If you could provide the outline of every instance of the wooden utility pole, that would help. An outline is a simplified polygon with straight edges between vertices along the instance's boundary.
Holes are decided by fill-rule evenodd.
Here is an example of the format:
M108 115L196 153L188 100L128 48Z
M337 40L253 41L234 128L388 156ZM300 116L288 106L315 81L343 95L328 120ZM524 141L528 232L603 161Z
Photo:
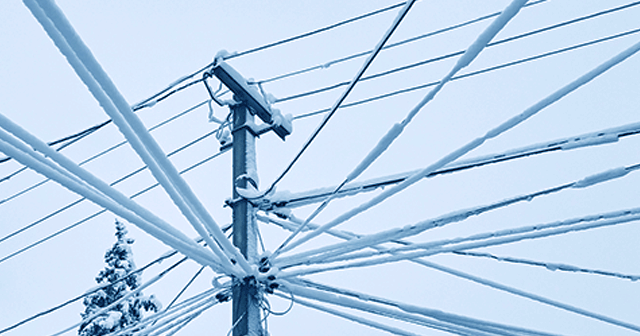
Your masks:
M252 183L257 190L257 182L255 176L256 168L255 135L247 123L253 124L253 116L246 105L242 103L231 107L233 112L233 201L233 243L247 259L250 264L255 264L257 253L256 221L253 206L247 199L241 198L237 192L236 188L247 188L247 184ZM235 279L233 285L232 316L234 336L263 336L260 320L259 295L255 278L248 277L244 279Z

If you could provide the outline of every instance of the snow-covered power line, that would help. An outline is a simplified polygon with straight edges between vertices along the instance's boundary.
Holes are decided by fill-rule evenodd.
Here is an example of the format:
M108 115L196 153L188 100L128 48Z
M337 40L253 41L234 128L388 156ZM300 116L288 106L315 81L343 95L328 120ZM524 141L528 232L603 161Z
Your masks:
M456 333L460 332L467 333L471 335L513 335L513 333L504 333L507 331L501 328L503 333L493 333L498 328L484 324L477 320L472 323L468 320L451 318L444 321L433 316L426 317L420 314L417 314L415 308L411 314L397 307L390 308L387 306L374 304L367 300L358 299L338 294L334 292L322 291L309 286L302 286L286 281L281 281L283 286L293 294L294 298L301 297L352 309L358 310L366 313L388 317L400 321L438 330ZM526 333L518 332L522 335L535 335L532 333ZM408 309L411 305L405 305ZM437 317L443 317L443 314Z
M548 106L556 102L570 93L581 87L616 65L630 57L640 50L640 41L626 49L600 65L541 100L524 111L490 130L483 136L477 138L445 156L428 167L410 177L401 183L384 191L380 194L368 201L344 213L306 236L311 238L318 236L327 229L334 227L382 202L393 195L403 190L466 154L472 150L479 147L486 141L496 137L533 116ZM417 111L417 108L410 112L408 118L404 120L408 122ZM299 240L296 245L309 240L308 238L303 241Z
M76 227L85 223L101 214L106 212L108 210L104 209L96 212L41 239L18 250L0 259L0 263L10 259L33 248L62 234ZM37 225L66 210L71 208L85 200L85 198L81 198L69 204L28 225L29 226ZM194 169L227 152L227 150L224 150L201 160L179 172L183 174ZM130 198L133 199L159 186L159 183L155 183L131 195ZM117 180L116 182L124 181L127 178L134 175L130 173L124 177ZM144 168L140 168L134 172L139 172L144 170ZM178 152L173 152L174 154Z
M138 118L132 111L130 106L103 70L88 48L78 36L57 5L47 0L24 0L26 4L72 67L117 126L175 203L192 225L207 242L209 247L218 257L227 269L237 268L230 263L230 259L235 259L240 267L245 273L250 271L250 267L245 259L231 244L224 236L215 222L174 167ZM216 242L210 238L209 233L213 236Z
M370 50L365 51L329 61L318 65L302 69L260 80L255 81L256 84L264 84L291 77L317 70L325 69L331 66L368 55L373 51ZM497 12L486 15L467 21L434 31L409 38L384 46L382 50L386 50L423 39L451 31L498 16L502 12ZM524 7L528 7L548 1L549 0L538 0L527 3Z
M362 237L358 237L358 241L330 245L300 253L296 255L281 258L282 267L289 267L285 265L311 264L317 262L324 263L368 257L378 254L378 252L362 252L358 254L348 254L367 247L374 246L419 234L427 230L468 219L472 216L477 216L487 212L515 204L519 202L528 202L537 197L551 194L572 188L583 188L624 176L633 171L640 169L640 164L631 167L611 169L600 173L591 175L579 180L527 194L516 196L486 205L455 211L436 218L420 222L409 226L387 230ZM420 244L414 244L410 246L386 250L382 253L391 253L414 249L419 246L428 247L433 247L432 243L425 243L424 246Z
M20 162L84 197L101 206L113 212L135 224L145 231L167 244L194 258L198 262L215 268L219 268L214 262L217 258L207 254L202 248L195 244L187 237L179 234L173 227L152 215L131 201L124 202L119 204L111 197L116 197L120 202L127 197L119 196L117 191L113 188L111 195L104 194L105 190L99 186L82 179L81 175L76 175L57 166L28 149L17 147L12 143L6 142L12 140L0 131L0 150L13 157ZM56 159L54 154L61 155L52 150L46 154Z
M515 236L519 234L540 231L547 229L560 229L564 227L570 227L570 230L581 229L586 229L620 224L639 219L640 212L640 208L636 208L627 210L605 213L563 221L492 232L488 233L482 233L464 238L457 238L446 240L439 242L432 242L433 246L438 246L455 242L473 241L489 239L489 238L510 237ZM512 287L446 267L430 262L424 259L413 258L409 261L443 272L498 290L564 310L608 323L631 329L636 328L636 326L570 305ZM342 239L356 239L361 236L348 232L342 231L337 234L333 235ZM388 250L386 248L371 244L370 247L381 251ZM575 224L581 223L587 223L581 228L576 228ZM286 229L292 229L285 225ZM280 222L280 220L276 220L273 222ZM454 252L454 248L449 252ZM403 243L404 246L409 243ZM604 222L596 223L603 220Z
M378 54L405 17L416 0L409 0L395 18L390 27L385 33L372 52L351 81L347 88L343 92L335 102L331 110L324 118L298 152L280 175L274 181L265 193L265 195L272 191L279 182L290 170L322 130L341 105L364 74ZM273 254L275 256L300 232L295 230L290 236L286 238ZM302 224L301 228L305 227Z
M517 40L553 30L604 15L627 9L640 4L640 0L629 4L601 11L591 14L568 20L541 28L498 40L488 43L486 47L488 48ZM464 54L465 50L458 51L416 62L380 72L375 74L363 77L360 81L365 81L387 76L399 72L415 68L421 66L455 57ZM335 84L312 90L276 99L274 103L278 103L301 98L332 90L346 85L350 82L343 81ZM586 46L583 44L579 44L580 47ZM619 37L618 34L611 36ZM562 49L565 53L565 48ZM261 81L256 82L261 84Z
M579 273L590 274L610 277L633 281L640 280L640 275L632 275L616 272L593 269L560 263L547 262L504 256L498 256L493 254L481 252L459 251L454 251L453 254L472 257L492 259L501 262L520 264L530 266L542 267L550 271L555 271Z
M507 24L520 10L526 2L526 0L513 0L502 12L471 44L449 72L408 114L402 122L394 124L388 132L380 139L378 143L360 162L347 176L337 188L333 191L332 195L323 202L307 219L301 227L301 229L311 220L325 208L339 190L347 183L355 179L361 174L381 155L386 151L389 147L402 133L404 129L424 106L434 99L437 94L452 77L459 71L467 66L483 51L486 46ZM339 221L333 221L309 233L305 236L290 244L286 250L290 250L322 234L323 232L340 223ZM279 254L276 252L285 251L283 244L274 254L274 259ZM287 242L299 231L297 230L285 243Z
M355 291L322 284L305 279L289 281L297 285L334 294L338 296L343 296L366 302L372 303L394 308L409 314L419 315L437 320L456 324L472 328L478 328L478 330L488 332L505 332L508 334L512 333L520 335L551 335L551 334L508 325L501 324L477 319L428 308L405 303L377 296Z
M557 151L567 151L581 148L614 143L623 138L640 134L640 123L636 122L616 127L553 140L512 149L503 152L485 155L468 159L455 161L427 176L427 178L466 170L509 161ZM274 208L295 208L323 201L335 190L336 186L332 186L301 192L293 193L286 191L276 192L267 199ZM360 182L352 182L345 185L335 197L344 197L372 191L391 185L400 183L418 170L406 172L375 178Z
M639 33L640 28L638 28L586 42L577 44L567 47L521 59L489 67L453 77L451 81L467 78L509 67L522 64L544 58L556 55L601 43L623 37ZM435 81L398 90L363 99L345 104L340 108L345 108L352 107L384 99L403 94L439 85L439 81ZM325 108L318 110L305 113L295 116L294 120L308 117L328 112L331 108Z

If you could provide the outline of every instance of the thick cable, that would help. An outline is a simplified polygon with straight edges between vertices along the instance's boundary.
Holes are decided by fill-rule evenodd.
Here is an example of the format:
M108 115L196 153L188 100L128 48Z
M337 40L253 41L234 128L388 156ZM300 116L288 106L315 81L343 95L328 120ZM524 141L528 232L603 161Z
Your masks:
M413 175L401 183L384 191L370 200L348 211L297 241L290 248L301 244L329 229L336 226L373 207L431 174L483 144L486 141L496 137L520 124L550 105L591 81L614 66L629 58L640 50L640 41L633 45L558 90L531 106L521 113L511 118L490 130L486 134L471 141L440 159L430 166ZM403 125L410 121L419 109L415 107L403 121ZM429 95L422 101L428 101Z
M157 143L150 135L142 123L132 111L129 105L87 47L77 34L60 9L50 0L23 0L27 5L72 67L104 109L128 140L137 153L147 165L174 202L196 230L207 241L207 245L228 270L239 268L229 261L235 258L243 273L250 272L250 267L243 257L224 236L209 214L190 188L180 177L172 163L168 160Z
M530 145L501 152L476 157L464 160L458 160L427 176L428 179L440 175L448 174L493 164L501 163L517 159L526 158L542 154L560 151L568 151L588 147L615 143L620 139L640 134L640 123L636 122L612 128L603 129L598 131L567 137ZM296 193L285 192L281 194L277 192L269 197L269 202L276 208L294 208L320 202L330 195L335 186ZM416 170L401 173L348 184L341 190L339 196L352 196L364 192L372 191L402 182L418 170Z
M636 326L601 315L597 314L553 300L492 281L475 276L420 259L415 258L409 261L428 267L459 277L502 291L564 310L616 325L632 328ZM557 222L514 229L509 229L488 234L484 233L478 234L470 237L465 240L474 240L505 236L508 237L520 233L532 232L547 229L553 229L584 222L588 224L582 225L582 229L601 227L609 225L613 225L639 219L640 217L640 208L607 213L589 216L561 222ZM355 239L360 236L346 231L344 235L334 235L342 239ZM590 224L588 222L601 220L602 219L610 219L608 223ZM383 250L387 249L383 247L373 245L372 248ZM626 216L632 216L636 217L630 219ZM452 239L461 241L466 239Z
M106 212L107 211L103 209L92 214L70 225L47 236L27 246L0 259L0 263L1 263L27 251L72 229ZM224 150L208 157L182 170L180 173L183 174L196 168L204 164L228 151ZM78 204L85 199L81 198L54 212L37 221L39 223L56 215ZM159 186L159 183L155 183L133 194L130 198L135 198ZM138 170L143 172L143 169ZM129 176L133 176L130 173Z
M316 289L317 290L353 298L366 302L370 302L386 306L395 308L410 314L415 314L445 322L453 323L472 328L477 328L482 331L489 332L495 332L498 334L505 332L509 335L525 335L552 336L552 334L542 332L488 321L481 320L469 317L446 312L405 303L377 296L355 291L322 284L306 279L299 279L292 282L298 285Z
M640 28L613 35L598 39L549 52L494 66L453 77L451 81L457 80L478 75L489 72L525 63L563 53L574 50L630 35L640 32ZM379 100L431 87L439 84L439 81L435 81L394 91L364 99L350 103L345 104L340 108L345 108L352 107ZM294 116L293 120L305 118L328 112L331 108L326 108Z
M402 21L416 0L409 0L398 14L390 27L383 36L358 72L352 80L349 85L334 104L330 112L325 117L312 134L278 178L272 183L268 190L264 193L265 195L272 191L279 182L290 170L310 145L344 101L368 68L378 54ZM276 255L296 236L298 232L294 232L278 247L274 253Z
M528 37L559 28L587 20L633 7L634 6L640 5L640 0L632 3L605 10L565 21L545 27L492 42L487 44L487 48ZM381 72L373 75L363 77L360 81L365 81L390 75L402 71L407 70L424 65L462 55L466 51L463 50L451 53L428 59ZM322 88L313 90L276 99L275 103L279 103L309 96L332 90L347 85L350 83L345 81L327 86ZM496 13L486 17L492 17L500 13ZM262 83L265 81L259 81L256 83Z
M471 44L449 72L439 83L436 87L431 90L406 116L401 123L394 124L390 129L379 141L376 145L346 177L340 185L333 191L331 196L322 202L322 203L307 219L304 224L285 241L274 253L274 259L282 251L286 251L285 246L304 226L328 206L329 202L333 199L338 191L347 183L355 179L361 174L390 147L393 142L401 135L405 128L412 120L429 102L433 100L438 93L451 78L458 72L470 64L484 49L489 42L515 17L527 0L513 0L503 11ZM326 230L340 223L336 221L311 232L289 245L286 250L290 250L320 235Z
M579 180L534 192L512 197L485 205L455 211L441 216L435 219L431 219L408 226L386 230L359 238L357 242L347 242L330 245L302 252L292 256L284 257L279 260L284 265L293 265L299 262L307 264L317 262L335 262L332 258L370 246L374 246L395 240L414 236L434 228L440 228L446 225L462 221L474 216L478 216L487 212L513 205L522 202L528 202L538 197L550 195L564 190L589 187L601 183L624 177L629 173L640 169L640 164L631 166L617 168L590 175ZM397 248L392 252L399 252L405 249ZM358 257L370 257L369 253ZM348 258L354 258L353 254Z

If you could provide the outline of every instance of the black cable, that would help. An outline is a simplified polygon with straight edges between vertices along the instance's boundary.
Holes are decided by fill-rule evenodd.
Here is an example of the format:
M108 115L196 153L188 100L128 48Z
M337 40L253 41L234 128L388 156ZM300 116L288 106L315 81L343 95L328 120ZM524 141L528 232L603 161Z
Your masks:
M402 6L407 2L398 3L387 7L370 12L345 20L305 33L291 37L278 41L237 53L234 53L223 58L223 60L231 59L253 53L277 46L304 38L323 32L366 18L389 11Z
M535 30L510 37L487 44L487 48L528 37L583 21L629 8L635 6L640 5L640 0L629 4L605 10L587 15ZM464 54L465 50L458 51L399 67L361 78L361 81L365 81L386 76L395 73L421 66L438 61L440 61ZM339 83L297 94L278 99L274 103L278 103L313 95L332 90L349 84L348 80Z
M74 302L92 294L100 290L119 282L123 281L131 276L135 274L140 273L147 269L153 265L161 262L177 254L178 252L174 250L174 251L165 254L157 258L141 268L132 271L128 274L112 283L102 285L94 288L84 293L62 303L56 306L36 314L10 326L4 329L0 330L0 334L7 332L36 319L45 315L49 314Z
M75 227L107 211L103 209L90 215L79 221L62 229L27 246L0 259L0 263L10 259L43 243ZM86 199L84 198L80 198L75 201L26 226L25 230L41 223L48 219L80 203ZM218 156L226 152L227 148L202 160L188 167L179 173L182 174L196 168ZM216 132L210 132L205 135L174 151L167 155L169 157L181 151L215 133ZM127 179L144 170L147 167L143 167L115 181L110 185L114 185ZM160 184L156 183L134 194L130 198L132 199L141 195L153 189Z
M473 76L512 66L563 53L588 46L593 45L640 32L640 28L621 33L583 43L578 44L568 47L518 60L483 69L454 77L450 80L456 80ZM341 108L351 107L371 102L422 89L437 85L440 82L436 81L399 90L360 100L352 103L344 104ZM310 112L296 116L292 119L300 119L323 113L330 112L330 107L316 111Z
M378 54L402 21L415 2L416 1L407 1L405 6L395 19L390 28L385 33L373 52L365 62L356 75L351 81L346 89L334 104L329 113L325 117L301 148L284 170L274 181L270 186L259 198L271 192L275 187L286 175L291 169L314 140L326 125L330 119L336 112L368 68Z
M0 243L10 238L27 230L45 220L79 203L79 200L78 200L40 219L1 238L0 239ZM150 128L149 131L153 131L189 113L208 102L204 101L163 121ZM0 201L0 205L33 190L49 181L49 179L45 179ZM102 156L124 145L127 141L125 140L102 151L90 157L79 163L79 167ZM115 185L140 172L146 168L142 167L128 174L113 182L112 182L111 186ZM191 143L199 141L212 134L207 133L203 136L191 142ZM182 150L180 148L174 151ZM23 167L22 169L27 169L27 167Z
M190 286L196 279L201 273L205 268L205 266L201 266L201 267L196 273L182 289L174 298L169 304L165 309L169 309Z
M324 69L330 66L365 56L371 53L371 49L327 62L321 65L318 65L294 71L281 75L253 82L249 82L249 84L263 84L298 75L317 70ZM413 42L429 37L435 36L440 34L460 28L492 18L497 16L502 12L497 12L485 15L477 18L424 34L416 36L387 45L381 50L385 50ZM526 4L524 8L542 3L549 0L538 0L536 1L532 1Z

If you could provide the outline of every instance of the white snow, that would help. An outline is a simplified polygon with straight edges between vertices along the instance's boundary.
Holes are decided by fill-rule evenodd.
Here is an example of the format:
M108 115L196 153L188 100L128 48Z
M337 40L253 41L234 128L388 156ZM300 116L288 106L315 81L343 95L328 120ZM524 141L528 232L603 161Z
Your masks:
M572 186L575 188L583 188L587 187L613 179L621 177L627 175L630 171L623 167L619 167L607 171L589 176L577 182Z

